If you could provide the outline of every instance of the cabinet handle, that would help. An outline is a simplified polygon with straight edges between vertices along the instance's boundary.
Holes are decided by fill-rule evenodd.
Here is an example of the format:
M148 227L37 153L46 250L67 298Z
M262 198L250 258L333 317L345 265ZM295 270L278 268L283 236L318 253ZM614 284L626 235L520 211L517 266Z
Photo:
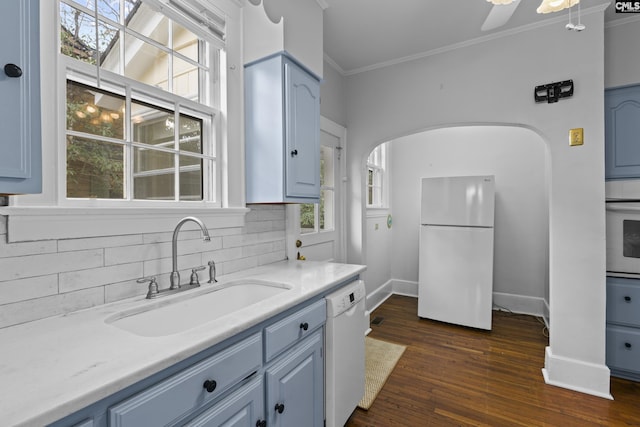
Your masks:
M256 423L256 427L266 427L267 423L266 424L266 420L258 420Z
M4 71L7 76L12 78L16 78L21 77L23 73L21 69L18 65L10 63L9 63L4 66Z
M280 414L282 414L285 408L283 403L277 403L275 406L275 411L276 411Z
M631 302L631 297L629 296L625 296L624 298L625 302Z
M632 347L631 343L627 342L625 342L625 346L627 349L631 349Z
M298 151L299 150L295 149L291 151L291 156L293 157L298 155Z
M206 380L203 385L203 389L204 387L208 393L211 393L216 389L217 385L216 381L212 380Z
M305 330L303 331L307 331L309 326L307 322L305 322L300 324L300 329Z

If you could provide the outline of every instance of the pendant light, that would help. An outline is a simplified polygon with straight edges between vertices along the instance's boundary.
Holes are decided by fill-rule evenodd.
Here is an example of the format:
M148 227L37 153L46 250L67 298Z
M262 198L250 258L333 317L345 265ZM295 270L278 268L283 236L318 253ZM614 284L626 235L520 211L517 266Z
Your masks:
M537 9L537 13L544 14L552 12L556 12L564 9L569 8L579 3L579 0L543 0L539 7Z

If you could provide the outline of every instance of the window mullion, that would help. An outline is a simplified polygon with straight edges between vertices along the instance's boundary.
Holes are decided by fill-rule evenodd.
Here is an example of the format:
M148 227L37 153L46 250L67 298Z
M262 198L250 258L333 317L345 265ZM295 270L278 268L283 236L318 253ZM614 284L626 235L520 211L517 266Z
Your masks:
M128 84L125 89L126 94L125 101L125 120L126 118L125 127L125 157L124 161L125 179L125 200L134 200L134 180L133 176L134 172L134 158L132 140L133 142L133 132L131 99L132 91L131 87Z
M168 43L169 51L167 54L167 60L168 64L167 69L168 76L167 77L167 84L168 92L174 93L174 87L173 76L175 75L174 70L174 57L173 53L174 49L173 35L173 28L174 26L172 21L168 21Z
M180 146L179 148L180 140L180 111L179 113L180 105L175 103L174 110L174 148L175 152L174 157L174 200L179 202L180 198Z

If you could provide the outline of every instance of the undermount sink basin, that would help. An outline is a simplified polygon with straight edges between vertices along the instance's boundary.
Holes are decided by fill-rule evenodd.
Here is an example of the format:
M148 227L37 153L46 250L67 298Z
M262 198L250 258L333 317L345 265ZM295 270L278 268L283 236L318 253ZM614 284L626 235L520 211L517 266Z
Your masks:
M286 291L290 288L283 284L258 280L243 280L216 285L206 292L202 292L202 288L197 290L188 291L163 299L148 302L148 304L118 313L107 318L105 322L126 331L145 337L155 337L171 335L188 330L265 300Z

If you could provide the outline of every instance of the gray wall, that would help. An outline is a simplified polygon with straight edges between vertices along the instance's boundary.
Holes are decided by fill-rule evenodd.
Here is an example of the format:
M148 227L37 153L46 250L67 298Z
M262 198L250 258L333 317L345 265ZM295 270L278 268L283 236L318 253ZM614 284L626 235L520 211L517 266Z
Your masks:
M323 80L321 84L321 115L346 128L347 119L346 115L345 90L345 78L328 63L324 61L324 73Z
M629 21L625 19L625 24L617 25L608 27L605 32L605 88L614 87L640 83L640 19Z

